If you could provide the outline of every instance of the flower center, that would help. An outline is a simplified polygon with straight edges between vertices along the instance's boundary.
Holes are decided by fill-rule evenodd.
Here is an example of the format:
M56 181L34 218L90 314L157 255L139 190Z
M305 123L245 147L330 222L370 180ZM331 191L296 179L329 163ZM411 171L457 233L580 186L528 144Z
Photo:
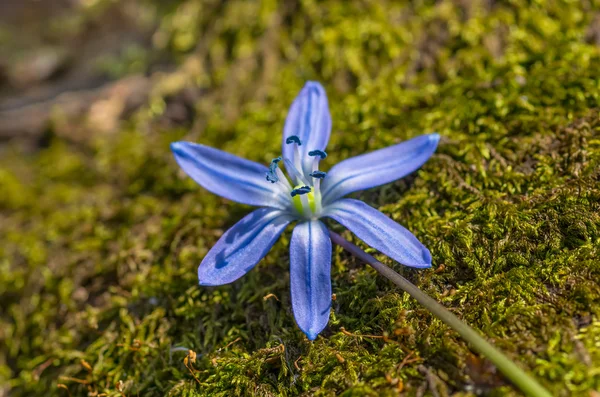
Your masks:
M316 207L314 191L310 190L305 195L307 199L309 207L312 213L316 213ZM304 211L301 195L298 194L292 197L292 202L295 208L301 215ZM293 190L303 187L299 185Z
M326 173L318 170L319 161L328 155L322 150L313 150L308 152L308 156L312 158L312 164L310 171L303 167L301 155L299 148L302 144L298 136L291 136L286 139L286 144L294 144L294 149L292 158L284 158L280 157L273 159L266 174L266 179L290 197L291 201L291 205L298 213L302 217L308 219L315 219L319 217L322 209L321 201L320 182L326 175ZM279 163L283 160L288 175L292 183L279 167ZM310 161L307 165L311 165Z

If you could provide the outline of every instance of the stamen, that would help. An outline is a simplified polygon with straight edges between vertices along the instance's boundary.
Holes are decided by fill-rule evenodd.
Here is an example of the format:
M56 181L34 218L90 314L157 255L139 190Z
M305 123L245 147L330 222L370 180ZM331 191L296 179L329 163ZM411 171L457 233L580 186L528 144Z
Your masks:
M292 201L294 206L299 213L306 217L311 217L314 209L314 195L311 194L311 187L307 185L297 187L291 191Z
M294 189L290 193L292 197L295 197L297 195L301 195L309 193L311 191L311 187L309 186L301 186L301 187Z
M318 156L322 159L324 159L327 157L327 153L325 151L319 150L311 150L313 151L309 151L308 154L310 156Z
M287 138L286 139L286 144L290 144L294 143L295 144L293 152L293 163L298 170L302 170L302 166L299 147L302 145L301 141L299 137L295 135L293 135Z
M290 144L295 143L299 146L303 145L302 144L298 136L294 135L292 135L286 139L286 144Z
M315 203L315 209L317 213L320 213L322 209L321 206L321 202L322 198L321 195L320 186L321 178L322 180L325 176L325 172L319 171L313 171L310 175L314 178L313 183Z
M268 182L274 183L278 182L280 179L277 172L276 172L278 168L278 164L282 159L282 157L277 157L271 161L269 168L269 170L266 174L266 178Z
M282 160L282 157L277 157L270 162L269 169L266 173L266 180L272 183L272 184L276 184L274 188L284 194L289 193L292 189L292 188L287 178L283 173L278 167L278 163Z
M320 213L322 209L321 206L321 199L320 182L326 175L326 173L318 170L319 162L320 160L325 158L327 155L324 151L318 150L314 150L309 152L309 156L313 156L312 171L309 175L314 178L313 183L315 203L315 207L316 213Z

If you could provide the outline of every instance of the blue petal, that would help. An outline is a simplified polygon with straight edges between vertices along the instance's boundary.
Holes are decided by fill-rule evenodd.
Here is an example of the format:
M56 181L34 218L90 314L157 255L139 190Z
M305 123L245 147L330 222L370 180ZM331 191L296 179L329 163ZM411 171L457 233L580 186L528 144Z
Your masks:
M325 208L324 216L330 217L345 226L368 245L406 266L421 268L431 267L431 255L428 249L408 230L381 212L358 200L350 199L341 199L331 204Z
M330 276L332 247L328 231L324 225L318 219L298 224L294 229L290 245L290 280L293 311L297 324L310 340L314 340L319 333L324 329L328 322L331 303L331 281Z
M423 165L435 151L440 138L438 134L430 134L420 136L396 145L345 160L337 164L329 170L321 185L324 204L331 202L352 192L370 188L391 182L401 178L413 172Z
M327 97L324 89L320 83L308 81L305 85L290 107L284 126L283 145L282 150L284 158L292 159L294 151L295 144L286 144L287 137L296 136L301 140L301 145L298 147L301 155L302 167L307 176L312 170L313 159L307 155L309 151L318 150L324 151L328 143L331 129L331 119L328 107Z
M287 200L271 183L266 180L266 174L269 170L267 166L248 160L244 159L220 150L199 144L181 141L171 143L171 148L180 167L195 181L206 189L216 194L234 201L255 206L269 206L283 209L287 208Z
M211 249L202 261L198 269L199 284L209 286L221 285L233 282L248 272L264 257L293 218L291 215L279 210L268 208L261 208L249 214L228 230Z

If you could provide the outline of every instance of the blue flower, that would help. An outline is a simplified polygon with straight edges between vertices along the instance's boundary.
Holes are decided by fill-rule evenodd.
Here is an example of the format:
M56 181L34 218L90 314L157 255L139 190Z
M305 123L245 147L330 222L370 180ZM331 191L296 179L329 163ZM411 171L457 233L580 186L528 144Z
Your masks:
M199 285L216 286L233 282L251 270L267 253L290 222L296 221L290 244L290 280L293 311L297 324L310 340L314 340L328 323L332 294L330 276L332 245L328 231L319 218L327 217L339 222L367 244L404 265L419 268L431 267L430 251L409 231L382 213L360 201L343 197L353 192L385 184L406 176L421 167L435 151L439 140L439 134L423 135L389 147L345 160L334 166L326 173L319 169L319 164L327 155L325 150L331 132L331 121L326 93L318 82L308 82L291 105L284 127L282 156L274 159L268 167L207 146L183 141L171 143L171 148L179 165L189 176L206 189L225 198L245 204L262 207L249 214L227 231L203 259L198 269ZM284 164L287 175L281 169Z

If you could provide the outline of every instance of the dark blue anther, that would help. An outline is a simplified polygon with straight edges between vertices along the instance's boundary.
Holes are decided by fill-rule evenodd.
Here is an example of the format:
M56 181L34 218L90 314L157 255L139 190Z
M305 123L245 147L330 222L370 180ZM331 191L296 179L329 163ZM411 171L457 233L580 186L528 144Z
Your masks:
M301 187L294 189L291 192L291 196L294 197L297 195L300 195L308 193L311 191L311 187L309 186L301 186Z
M266 178L269 182L274 183L278 182L279 181L279 177L277 175L276 170L278 166L278 163L282 160L282 156L277 158L273 159L269 167L269 171L266 174Z
M279 179L277 175L275 173L271 173L271 171L270 171L266 173L266 180L272 183L275 183L279 181Z
M325 159L327 157L327 153L323 151L319 150L311 150L313 151L309 151L308 155L311 156L319 156L322 158L320 159Z
M309 174L312 178L322 179L326 176L326 172L320 171L315 171Z
M302 144L298 136L294 135L292 135L286 139L286 144L296 143L299 147Z

